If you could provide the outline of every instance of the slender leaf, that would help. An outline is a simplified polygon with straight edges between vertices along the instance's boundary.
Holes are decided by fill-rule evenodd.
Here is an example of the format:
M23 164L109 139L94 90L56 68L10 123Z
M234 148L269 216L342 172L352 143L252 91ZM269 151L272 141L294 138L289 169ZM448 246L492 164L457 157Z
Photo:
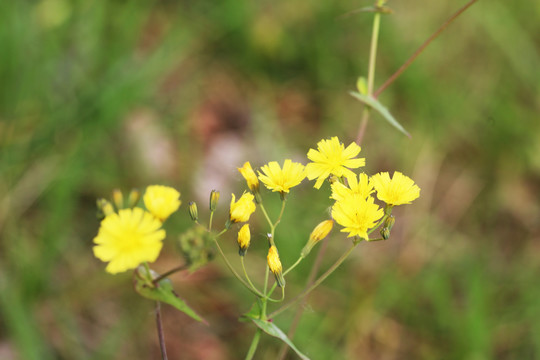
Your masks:
M299 357L304 360L309 360L309 358L298 350L292 342L283 331L274 324L274 323L251 317L247 313L246 316L250 318L256 325L258 327L262 330L269 335L280 339L284 342L293 350L294 350Z
M361 94L357 92L352 92L351 90L350 95L351 95L363 103L369 106L374 109L382 115L390 124L410 138L410 135L404 128L391 114L386 107L385 107L376 99L371 96Z
M134 286L137 293L146 298L166 303L174 307L197 321L206 322L175 293L170 280L166 279L161 280L156 286L149 284L148 279L140 275L146 272L145 268L139 267L136 271L134 278Z

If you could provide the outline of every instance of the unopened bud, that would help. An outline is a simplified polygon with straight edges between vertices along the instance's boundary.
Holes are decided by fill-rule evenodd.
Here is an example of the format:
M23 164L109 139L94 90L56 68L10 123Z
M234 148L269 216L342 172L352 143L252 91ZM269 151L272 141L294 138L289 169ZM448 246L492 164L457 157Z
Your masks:
M132 189L128 197L128 204L129 208L132 208L136 206L141 196L141 193L136 189Z
M385 240L389 239L390 235L390 229L385 227L383 227L380 231L380 233L381 237Z
M282 273L282 266L276 246L272 245L269 249L267 257L267 262L270 269L274 275L278 286L283 287L285 286L285 280Z
M363 95L367 95L368 91L367 89L367 85L366 78L364 77L359 77L356 84L357 89L359 93Z
M240 256L244 256L250 244L250 239L251 239L249 226L250 225L246 224L242 226L242 227L238 233L238 237L237 240L239 247L239 254Z
M190 216L193 221L198 221L198 211L197 206L195 202L191 201L190 203L189 201L188 207Z
M124 208L124 200L122 192L118 189L114 189L113 192L113 202L117 209L119 209L119 210Z
M307 243L304 247L301 252L301 257L306 257L315 245L317 243L326 237L333 228L334 220L325 220L317 225L312 232Z
M249 162L245 162L242 168L238 168L238 170L245 179L250 190L253 194L257 194L259 191L259 181L257 176L253 170L250 163Z
M220 195L219 191L213 190L212 189L210 196L210 211L213 212L216 210Z
M384 228L388 228L390 231L395 223L395 217L392 215L391 215L386 218L383 226Z
M113 205L107 200L102 198L97 200L97 206L100 213L105 217L114 213L115 211Z

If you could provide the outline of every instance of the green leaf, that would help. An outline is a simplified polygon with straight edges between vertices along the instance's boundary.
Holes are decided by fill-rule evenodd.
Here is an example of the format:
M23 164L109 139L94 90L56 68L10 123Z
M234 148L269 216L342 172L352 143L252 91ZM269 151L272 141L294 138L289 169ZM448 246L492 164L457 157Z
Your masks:
M148 272L143 266L139 266L135 271L133 279L136 292L146 298L169 304L197 321L206 322L175 293L170 279L165 279L161 280L154 286L151 280L148 276ZM150 270L152 273L152 278L156 278L157 273Z
M279 328L272 322L265 321L260 319L251 317L250 313L244 315L251 319L255 324L259 328L269 335L280 339L284 342L293 350L294 350L299 357L304 360L309 360L309 358L298 350L292 342L283 331Z
M387 108L382 105L379 101L371 96L367 95L363 95L357 92L350 92L350 96L351 95L363 103L369 106L374 109L382 115L390 124L410 138L410 135L403 127L390 113Z

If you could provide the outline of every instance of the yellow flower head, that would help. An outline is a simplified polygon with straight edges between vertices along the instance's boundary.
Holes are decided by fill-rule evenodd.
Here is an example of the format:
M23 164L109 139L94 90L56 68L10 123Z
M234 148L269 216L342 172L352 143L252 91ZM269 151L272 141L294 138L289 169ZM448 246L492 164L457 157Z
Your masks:
M93 248L94 255L99 259L105 262L109 262L106 268L107 272L114 274L135 268L140 264L144 262L153 262L157 259L162 247L162 241L165 237L165 232L161 227L161 222L149 213L139 208L132 209L124 209L110 215L103 219L97 236L93 240L96 245Z
M250 193L244 193L241 197L236 203L235 199L235 195L232 193L232 199L230 205L230 222L234 223L237 222L247 222L254 211L256 207L254 201L254 196Z
M282 266L276 246L272 245L269 249L267 257L267 261L269 269L271 270L274 275L279 286L282 287L285 285L285 281L283 277L282 270Z
M249 226L250 225L247 224L243 225L238 233L238 237L237 240L239 247L239 254L240 256L244 256L250 244L250 238L251 240Z
M306 173L309 180L317 179L314 187L319 189L326 178L332 174L338 177L347 176L351 176L354 174L350 169L361 167L365 165L365 158L355 158L361 150L360 146L353 142L346 149L336 136L330 139L324 139L317 143L317 150L309 149L307 156L312 162L306 165Z
M161 221L165 220L178 209L181 203L180 199L180 193L176 190L174 188L160 185L147 186L143 199L145 206L149 212Z
M332 208L332 216L336 222L345 228L340 231L349 233L348 237L357 236L364 239L368 239L367 231L374 226L379 219L383 216L384 212L377 204L374 204L374 198L372 197L365 198L359 195L353 195L336 202Z
M374 191L372 186L374 185L370 184L368 176L364 173L361 173L358 178L354 173L352 176L348 176L347 179L348 186L345 185L337 181L331 184L332 193L331 198L338 201L350 196L354 194L357 194L366 199Z
M245 179L249 188L253 193L257 193L259 190L259 181L249 162L245 162L242 168L238 168L238 170Z
M315 245L317 243L323 239L329 234L333 227L334 221L332 220L325 220L318 224L311 233L308 242L302 250L301 255L303 257L307 256L311 250Z
M273 161L262 167L261 169L263 173L259 172L259 178L267 188L275 192L278 191L281 193L288 193L289 189L301 183L301 182L305 177L305 166L299 163L293 162L289 159L285 159L282 170L277 162Z
M377 192L377 198L382 201L390 205L396 205L409 204L414 200L418 198L420 194L420 188L416 185L415 185L413 180L399 172L395 171L391 180L388 172L384 172L373 175L370 180L371 183Z

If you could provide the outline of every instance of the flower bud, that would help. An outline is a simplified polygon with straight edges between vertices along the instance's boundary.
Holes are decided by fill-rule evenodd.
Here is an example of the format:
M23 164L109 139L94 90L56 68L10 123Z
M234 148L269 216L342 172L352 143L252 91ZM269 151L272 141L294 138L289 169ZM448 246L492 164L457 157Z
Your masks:
M315 245L318 242L325 238L333 228L334 220L325 220L317 225L312 232L307 243L303 249L302 248L301 257L306 257Z
M210 211L213 212L216 210L220 195L219 191L213 190L212 189L210 196L210 201L209 203Z
M249 188L252 193L256 193L259 192L259 181L257 176L253 170L249 162L245 162L242 168L238 168L238 170L245 179Z
M99 217L105 217L114 213L115 213L114 207L112 205L108 200L102 198L97 200L97 204L98 210L101 216Z
M189 213L192 220L196 222L198 221L198 211L196 203L192 201L190 201L188 205Z
M137 204L141 196L141 192L136 189L132 189L128 197L128 207L131 208L135 207Z
M381 237L385 240L387 240L390 236L390 229L385 227L383 227L382 229L381 227L380 233Z
M240 256L244 256L250 244L250 233L249 224L244 224L238 233L238 237L237 240L239 247L239 254Z
M367 82L365 77L359 77L356 84L358 92L363 95L367 95L368 91L367 90Z
M273 244L269 249L267 257L267 262L270 269L274 275L278 286L283 287L285 286L285 280L282 273L282 266L277 249Z
M118 189L114 189L113 192L113 202L116 208L119 210L124 208L124 200L122 192Z
M395 223L395 217L392 215L391 215L386 218L383 226L384 228L388 228L390 231Z

